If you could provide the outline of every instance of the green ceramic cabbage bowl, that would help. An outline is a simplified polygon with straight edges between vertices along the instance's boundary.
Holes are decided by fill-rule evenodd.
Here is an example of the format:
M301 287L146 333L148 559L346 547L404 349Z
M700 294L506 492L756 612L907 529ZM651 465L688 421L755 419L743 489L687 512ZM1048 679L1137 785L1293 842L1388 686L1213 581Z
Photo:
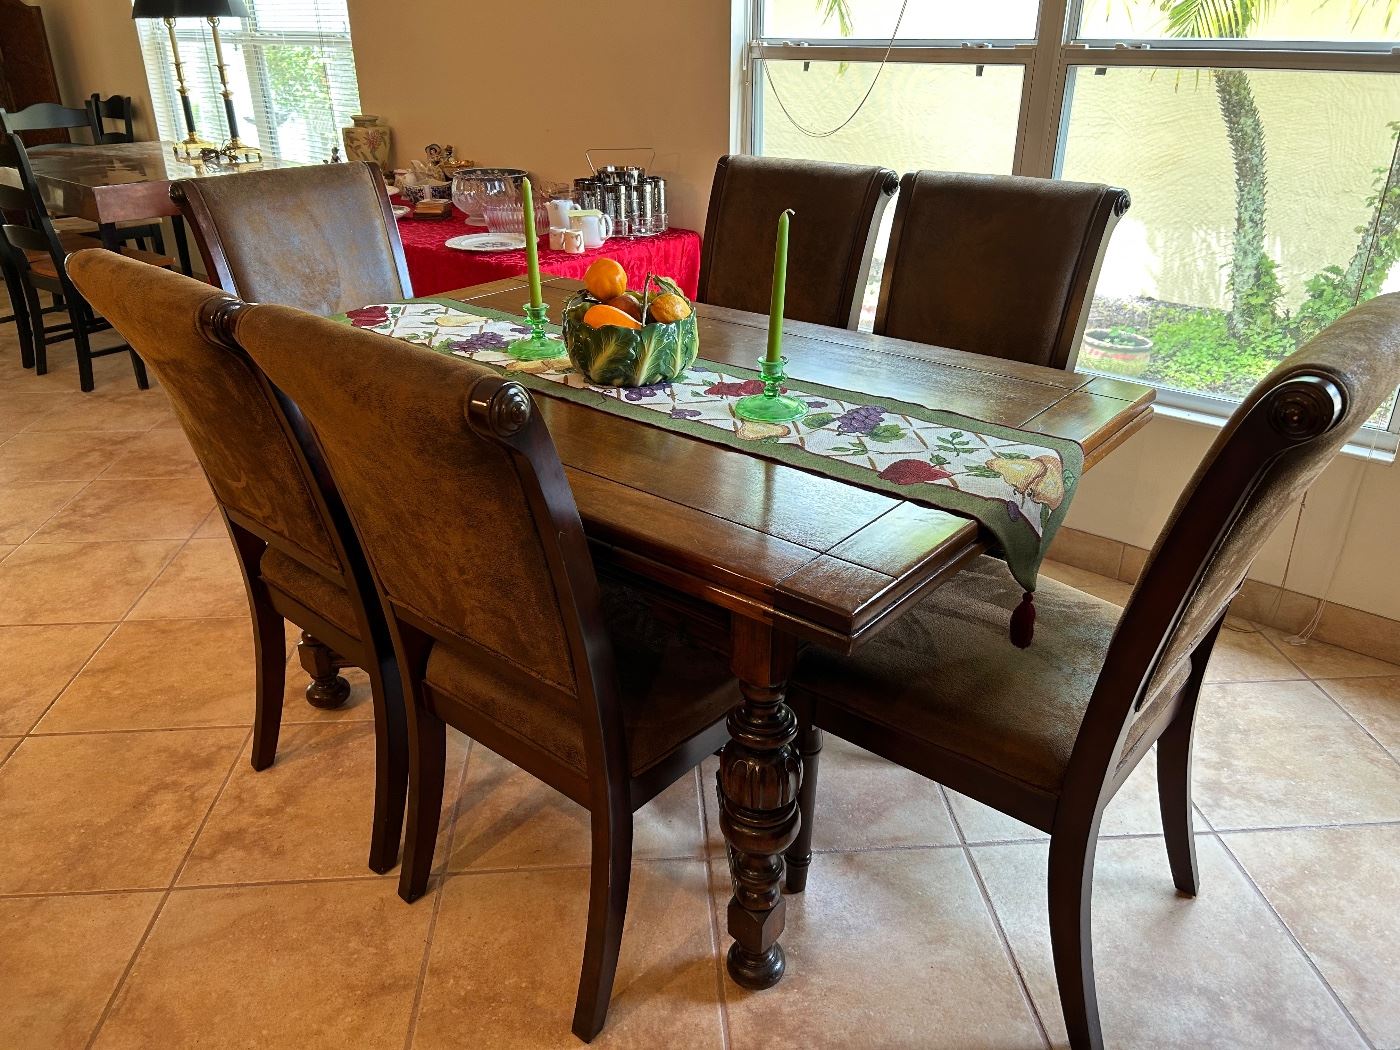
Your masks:
M652 322L638 329L608 325L594 328L584 322L584 314L599 301L586 292L580 290L564 306L563 337L572 365L596 386L641 387L675 379L693 363L698 353L698 329L695 315L673 322ZM629 296L641 305L643 301L640 293L628 292ZM671 282L663 280L667 291L680 292Z

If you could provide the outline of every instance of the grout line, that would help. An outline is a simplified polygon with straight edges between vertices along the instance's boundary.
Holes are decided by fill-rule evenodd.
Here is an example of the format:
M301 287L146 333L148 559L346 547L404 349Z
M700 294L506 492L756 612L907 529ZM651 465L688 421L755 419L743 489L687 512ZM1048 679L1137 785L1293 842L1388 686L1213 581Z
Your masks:
M91 1050L129 977L142 950L149 939L209 819L232 778L236 768L251 740L253 730L249 729L237 749L221 782L192 837L173 875L138 942L132 952L85 1045L85 1050Z
M433 898L432 909L425 937L419 974L411 1004L409 1022L405 1035L404 1050L411 1050L420 1016L422 998L429 972L432 945L447 881L447 874L445 870L438 875ZM468 768L477 745L475 741L468 737L466 751L453 796L445 847L444 870L450 860L455 843L458 821L461 811L462 792L465 785ZM406 703L413 703L411 697L406 699Z
M1400 766L1400 757L1393 752L1358 718L1335 696L1327 689L1323 681L1312 680L1312 684L1322 692L1342 713L1349 720L1359 729L1396 764Z
M1006 959L1010 963L1023 999L1039 1032L1046 1050L1051 1050L1052 1042L1041 1014L1036 1004L1021 966L1016 956L957 817L945 787L938 783L938 792L957 836L964 860L972 874L987 913L992 922Z
M731 1050L733 1044L728 1011L728 1001L724 951L717 904L714 871L714 861L708 848L709 841L708 802L701 766L696 766L696 775L700 782L698 795L705 859L704 859L712 960L714 964L721 1033L722 1050ZM723 861L728 869L727 850Z
M1220 835L1215 835L1217 840L1241 876L1268 910L1303 959L1366 1047L1375 1050L1375 1046L1341 997L1323 974L1316 962L1243 864Z

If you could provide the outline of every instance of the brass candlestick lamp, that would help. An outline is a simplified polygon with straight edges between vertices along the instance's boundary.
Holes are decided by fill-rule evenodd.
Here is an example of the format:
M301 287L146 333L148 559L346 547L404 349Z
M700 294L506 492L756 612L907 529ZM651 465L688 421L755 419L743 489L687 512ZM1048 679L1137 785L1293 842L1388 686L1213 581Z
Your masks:
M249 13L243 0L134 0L133 19L162 18L168 32L188 135L179 145L186 157L197 155L210 160L220 159L232 163L253 163L261 160L261 149L241 142L219 34L219 21L221 17L249 18ZM207 19L211 30L229 134L228 140L221 146L203 139L196 131L193 110L184 76L183 62L180 58L175 28L176 19L182 17L201 17Z

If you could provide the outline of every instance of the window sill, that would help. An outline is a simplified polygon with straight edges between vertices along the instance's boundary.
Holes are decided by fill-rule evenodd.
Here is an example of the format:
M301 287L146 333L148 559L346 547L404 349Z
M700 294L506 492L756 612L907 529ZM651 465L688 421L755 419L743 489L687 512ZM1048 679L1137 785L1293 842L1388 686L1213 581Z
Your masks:
M1231 404L1160 388L1153 409L1162 416L1216 429L1220 428L1228 421ZM1340 454L1365 461L1387 464L1396 461L1399 435L1388 431L1368 430L1360 433L1343 447ZM1221 405L1221 411L1199 404Z

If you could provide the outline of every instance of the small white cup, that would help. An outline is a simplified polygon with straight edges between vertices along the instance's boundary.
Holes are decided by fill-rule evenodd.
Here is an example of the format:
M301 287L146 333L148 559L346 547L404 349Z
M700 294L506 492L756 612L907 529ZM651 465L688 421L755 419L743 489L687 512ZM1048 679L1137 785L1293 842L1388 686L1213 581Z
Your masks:
M582 232L584 243L587 248L596 248L613 235L613 225L611 217L605 214L594 212L577 212L570 215L570 228Z
M562 246L564 251L570 254L582 254L586 251L585 236L581 229L570 229L562 231Z
M570 231L566 228L555 226L551 226L549 233L549 244L550 250L557 251L564 250L565 244L565 237Z

